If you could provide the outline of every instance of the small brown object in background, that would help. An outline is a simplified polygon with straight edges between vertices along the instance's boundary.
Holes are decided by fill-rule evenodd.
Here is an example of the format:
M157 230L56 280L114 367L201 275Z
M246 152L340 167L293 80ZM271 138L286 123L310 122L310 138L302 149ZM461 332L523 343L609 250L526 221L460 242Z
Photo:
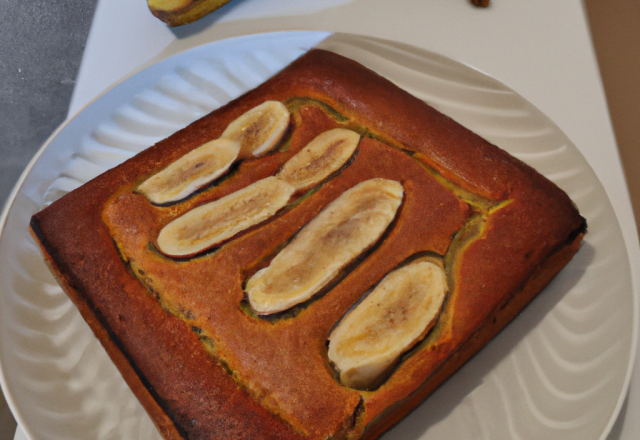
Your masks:
M485 7L489 6L490 2L490 0L470 0L473 5L480 7Z
M231 0L148 0L148 6L153 15L170 26L178 26L190 23L199 19L218 9Z

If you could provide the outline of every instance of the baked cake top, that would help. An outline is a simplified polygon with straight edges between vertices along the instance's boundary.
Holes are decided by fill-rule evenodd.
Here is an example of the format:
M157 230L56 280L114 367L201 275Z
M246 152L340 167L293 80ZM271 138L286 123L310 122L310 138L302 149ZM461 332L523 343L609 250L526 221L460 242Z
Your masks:
M355 62L326 51L312 50L266 83L83 186L34 216L31 226L49 258L53 270L108 349L125 376L165 434L196 438L256 438L327 438L358 434L399 408L413 407L430 381L483 326L492 326L510 301L528 288L537 291L561 268L553 256L579 242L586 225L565 193L531 168ZM435 319L379 374L364 385L340 371L344 357L329 356L332 334L353 308L353 314L388 276L415 263L429 265L445 279ZM190 173L204 166L197 149L220 138L233 138L228 132L242 115L270 102L291 114L278 142L256 151L241 143L215 143L216 170L205 184L170 195L151 179L186 157L194 157ZM306 230L322 231L322 226L311 226L350 194L355 194L346 206L360 216L369 235L356 237L364 243L318 288L294 301L273 305L264 293L280 282L279 293L294 279L312 277L307 266L329 266L343 250L343 236L313 241L310 252L277 270L278 258L303 239ZM234 198L249 190L254 203L279 203L278 209L261 209L254 223L218 234L213 241L191 248L160 238L172 222L209 205L218 225L239 204ZM337 168L313 182L304 149L329 132L354 140L342 155ZM371 184L371 192L349 193ZM376 225L368 220L381 217Z

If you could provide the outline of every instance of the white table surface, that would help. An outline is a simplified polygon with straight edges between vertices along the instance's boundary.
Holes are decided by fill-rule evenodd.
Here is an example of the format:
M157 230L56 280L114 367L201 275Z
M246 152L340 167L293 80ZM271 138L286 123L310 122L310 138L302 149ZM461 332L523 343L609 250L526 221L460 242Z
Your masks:
M69 110L69 117L82 109L84 105L125 77L151 63L177 52L204 43L251 33L287 30L318 30L361 34L398 41L436 52L469 65L497 79L517 91L551 118L568 136L586 158L605 188L621 226L631 263L633 281L637 296L640 267L640 251L634 219L581 0L540 0L533 2L522 0L494 0L489 8L481 9L472 6L465 0L324 0L235 0L220 10L193 24L171 29L150 14L144 0L99 0ZM617 422L607 440L637 440L640 435L640 366L636 361L629 394ZM19 427L14 440L28 439Z

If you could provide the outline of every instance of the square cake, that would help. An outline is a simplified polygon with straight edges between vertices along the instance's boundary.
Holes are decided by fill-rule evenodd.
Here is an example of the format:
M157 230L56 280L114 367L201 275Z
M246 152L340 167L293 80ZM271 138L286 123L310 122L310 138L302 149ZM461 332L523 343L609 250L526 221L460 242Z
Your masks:
M366 68L332 52L313 49L265 83L58 200L31 218L31 229L52 272L82 314L165 439L374 439L405 416L513 319L569 261L580 247L587 224L566 194L541 174Z

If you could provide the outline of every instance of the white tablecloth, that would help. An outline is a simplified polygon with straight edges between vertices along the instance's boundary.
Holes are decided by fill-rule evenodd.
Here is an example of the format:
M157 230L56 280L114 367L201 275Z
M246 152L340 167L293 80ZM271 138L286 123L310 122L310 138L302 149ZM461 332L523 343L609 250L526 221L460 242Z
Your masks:
M101 0L98 4L68 115L73 115L87 103L118 81L154 61L202 43L252 33L286 30L319 30L360 34L394 40L437 52L478 69L511 87L548 115L568 135L593 168L608 194L622 229L631 262L634 285L637 289L640 258L637 233L598 70L581 2L577 0L539 0L535 2L520 0L497 0L487 9L474 8L465 0L324 0L235 0L222 9L191 25L170 29L150 14L143 0ZM637 440L640 436L640 410L640 367L636 364L627 402L609 440ZM19 428L14 439L25 440L25 436Z

